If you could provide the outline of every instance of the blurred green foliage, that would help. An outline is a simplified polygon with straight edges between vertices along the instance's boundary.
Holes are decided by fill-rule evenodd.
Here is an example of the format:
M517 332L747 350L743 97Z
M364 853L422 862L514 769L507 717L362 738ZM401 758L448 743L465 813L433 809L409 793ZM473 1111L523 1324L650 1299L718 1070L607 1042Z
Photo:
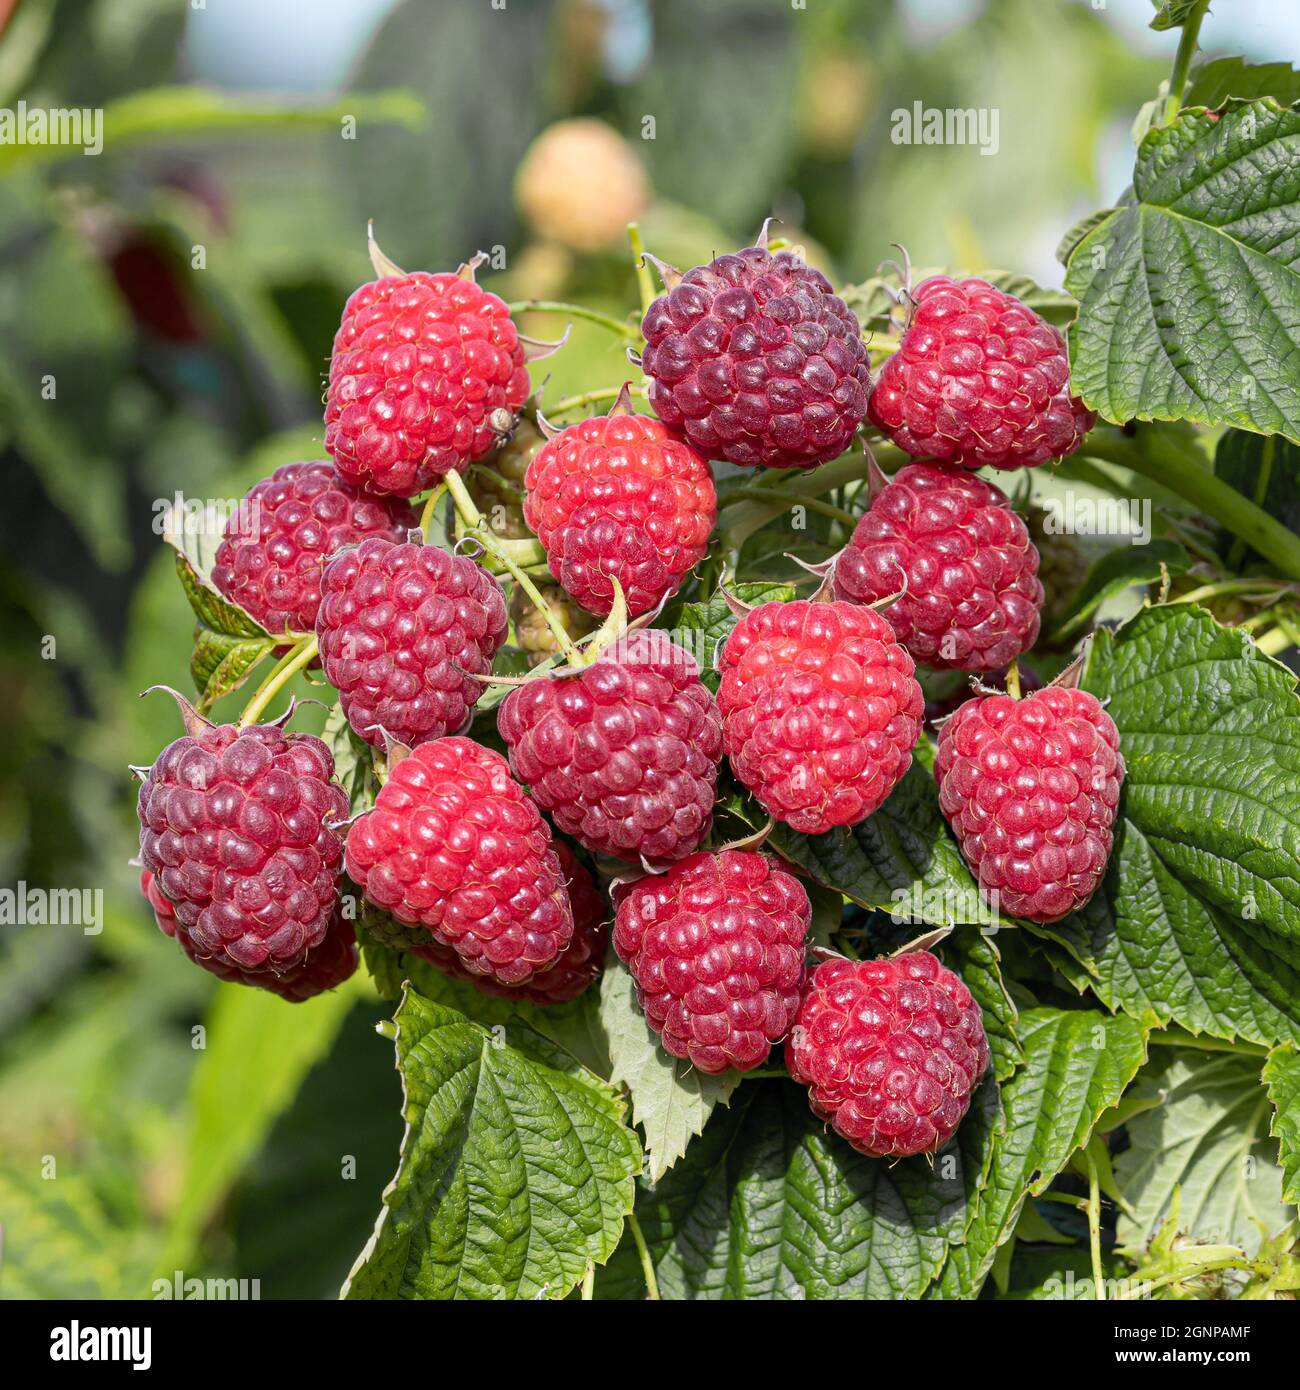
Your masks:
M171 701L137 693L158 682L186 690L191 617L153 523L172 495L232 500L280 462L321 455L320 381L343 299L368 274L363 231L371 216L389 253L408 267L451 267L479 247L504 253L488 284L510 297L576 298L622 316L636 300L630 257L622 247L588 256L533 239L512 202L516 165L539 130L567 114L599 115L624 132L645 163L656 197L641 219L648 247L682 265L750 239L769 213L839 281L866 279L898 240L919 263L1043 268L1061 231L1098 202L1096 148L1157 86L1163 65L1139 58L1085 5L989 0L969 24L931 40L910 39L909 0L826 0L803 11L762 0L658 0L642 15L650 50L627 64L593 0L514 0L503 10L468 1L395 4L357 59L348 89L292 99L192 86L182 33L205 14L164 0L23 0L0 24L0 105L105 107L104 153L35 146L0 148L0 436L7 490L0 516L0 674L3 882L103 889L104 931L91 937L69 927L0 927L0 1294L147 1295L158 1272L260 1278L262 1295L331 1296L369 1230L401 1133L391 1047L370 1026L380 1013L365 987L296 1007L209 981L158 935L128 864L136 840L129 763L148 763L180 730ZM1001 152L892 144L889 112L916 102L998 108ZM544 364L548 399L623 379L622 347L596 326L576 324L567 350ZM526 331L553 338L563 323L534 315Z

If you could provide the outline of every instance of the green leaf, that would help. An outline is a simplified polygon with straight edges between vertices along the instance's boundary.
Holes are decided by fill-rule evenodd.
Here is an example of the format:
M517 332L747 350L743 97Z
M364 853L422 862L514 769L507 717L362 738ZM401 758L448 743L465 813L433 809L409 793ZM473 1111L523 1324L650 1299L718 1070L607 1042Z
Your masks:
M159 1272L168 1277L192 1258L201 1232L280 1114L289 1107L311 1066L328 1051L356 997L348 987L330 991L306 1002L292 1005L265 991L237 985L222 985L216 992L206 1023L202 1052L192 1074L190 1092L192 1123L177 1199Z
M614 1091L590 1073L561 1070L542 1064L451 1009L430 1002L408 986L396 1015L398 1065L403 1079L406 1128L397 1174L384 1192L384 1205L372 1237L355 1264L342 1293L347 1298L488 1299L562 1298L579 1281L589 1260L602 1265L616 1247L633 1200L641 1150Z
M1025 1058L1017 1033L1017 1010L1007 992L1002 978L1001 956L994 939L971 927L958 927L939 944L937 951L945 964L962 978L980 1007L991 1051L994 1076L1000 1081L1008 1079Z
M1152 0L1158 12L1150 23L1150 28L1157 31L1162 31L1180 27L1187 22L1194 12L1204 6L1206 0Z
M1106 552L1095 561L1051 636L1052 643L1063 643L1080 630L1101 605L1136 585L1150 584L1161 579L1163 566L1171 576L1185 573L1189 566L1189 558L1181 545L1169 540L1155 540L1145 545L1120 545Z
M1269 1134L1278 1139L1284 1175L1283 1200L1300 1205L1300 1056L1293 1045L1288 1044L1270 1052L1261 1075L1275 1111L1270 1124Z
M802 835L778 823L769 842L786 858L806 869L815 880L839 891L859 905L888 912L903 909L915 919L931 925L949 925L958 920L981 921L977 887L947 829L939 808L933 775L916 760L881 808L864 822L817 836Z
M1061 265L1067 266L1074 251L1087 235L1112 215L1117 210L1111 207L1092 212L1074 224L1062 237L1058 243L1055 253L1056 258ZM1072 308L1077 309L1077 304L1071 299Z
M608 1044L613 1084L625 1086L631 1096L633 1117L646 1139L646 1176L654 1183L682 1157L694 1136L700 1134L716 1104L727 1104L742 1078L738 1071L709 1075L694 1069L687 1061L667 1055L641 1013L631 977L611 950L600 984L600 1018Z
M1271 97L1284 106L1300 100L1300 74L1287 62L1254 64L1237 55L1201 63L1193 69L1183 99L1185 107L1201 106L1212 109L1222 107L1230 98L1249 99Z
M1126 1017L1107 1017L1091 1011L1065 1011L1044 1008L1021 1013L1018 1030L1025 1063L1000 1090L1006 1118L1005 1132L995 1138L987 1183L978 1197L964 1244L953 1248L932 1296L943 1298L971 1298L977 1295L1001 1246L1013 1232L1026 1197L1042 1194L1074 1153L1086 1144L1099 1117L1118 1101L1146 1057L1146 1033Z
M1118 209L1086 235L1071 255L1065 285L1080 301L1079 317L1069 332L1073 389L1108 421L1184 419L1300 438L1300 249L1294 233L1294 206L1300 195L1300 163L1292 153L1300 130L1300 110L1267 100L1228 103L1221 117L1185 108L1172 124L1151 129L1139 146L1133 186Z
M950 1242L961 1239L967 1200L967 1156L955 1141L931 1162L921 1157L890 1164L859 1155L811 1113L805 1090L787 1081L746 1082L728 1110L719 1110L682 1160L657 1186L640 1190L637 1211L664 1299L777 1299L856 1300L918 1297L940 1270ZM962 1126L978 1128L984 1118L977 1107Z
M1173 605L1146 609L1116 633L1097 632L1083 684L1104 701L1116 723L1127 769L1114 850L1104 889L1084 911L1057 925L1056 932L1093 975L1089 983L1105 1004L1152 1024L1178 1023L1190 1031L1266 1044L1300 1039L1300 715L1293 673L1260 653L1246 635L1222 627L1195 606Z
M336 702L329 712L320 736L329 748L334 760L334 776L348 795L351 816L357 815L373 806L378 789L374 768L372 748L352 730L339 702Z
M1162 1103L1131 1118L1126 1128L1131 1146L1114 1159L1115 1177L1136 1215L1118 1214L1117 1235L1122 1244L1134 1251L1145 1247L1164 1219L1177 1187L1181 1192L1180 1228L1199 1242L1237 1244L1251 1253L1265 1235L1281 1229L1295 1215L1281 1203L1282 1173L1274 1161L1276 1147L1268 1138L1269 1098L1261 1086L1259 1057L1164 1048L1143 1074L1141 1083L1165 1094Z

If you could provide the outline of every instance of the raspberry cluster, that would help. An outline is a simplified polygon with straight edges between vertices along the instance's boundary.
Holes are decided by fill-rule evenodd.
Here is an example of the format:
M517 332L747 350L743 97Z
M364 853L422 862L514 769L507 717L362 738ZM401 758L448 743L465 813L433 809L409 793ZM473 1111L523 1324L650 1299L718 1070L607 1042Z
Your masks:
M1041 923L1052 922L1083 906L1100 885L1112 847L1113 827L1125 769L1116 726L1095 696L1082 690L1049 686L1017 700L1003 694L971 698L942 726L935 766L940 805L981 888L995 896L1001 911Z
M616 952L632 974L645 1018L672 1056L686 1058L700 1071L712 1074L731 1068L747 1071L759 1065L788 1030L798 1008L811 911L808 896L799 881L766 854L725 849L718 854L700 853L678 862L665 873L641 878L618 896L613 940Z
M968 1110L973 1091L988 1066L990 1054L980 1011L963 981L928 952L914 951L889 959L856 962L841 958L823 961L811 975L786 1046L786 1062L792 1078L808 1087L811 1108L854 1148L872 1157L895 1158L936 1152L952 1137Z
M633 861L670 862L696 850L710 829L722 744L721 717L693 658L659 630L632 633L576 677L533 681L512 692L501 705L497 725L509 748L511 768L559 828L589 850Z
M717 701L723 718L724 747L735 775L774 817L805 833L816 834L863 820L877 810L906 771L920 733L924 703L911 658L897 640L888 622L874 611L848 602L766 602L745 615L728 636L718 660L723 675Z
M866 414L871 373L859 323L825 277L790 250L773 254L760 245L722 256L690 271L652 304L643 321L643 369L650 380L650 403L662 422L682 432L704 456L742 465L808 469L843 453Z
M834 566L836 597L864 605L902 594L883 611L898 639L917 663L933 668L983 672L998 670L1032 646L1038 635L1044 592L1037 576L1039 554L1006 495L997 486L957 469L915 463L903 468L878 492Z

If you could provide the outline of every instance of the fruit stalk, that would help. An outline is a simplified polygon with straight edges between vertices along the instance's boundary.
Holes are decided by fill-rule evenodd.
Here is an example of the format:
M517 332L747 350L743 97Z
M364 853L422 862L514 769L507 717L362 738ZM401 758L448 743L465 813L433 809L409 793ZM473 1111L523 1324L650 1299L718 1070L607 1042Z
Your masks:
M254 723L277 693L293 676L308 666L318 653L318 639L314 633L304 637L281 659L254 693L242 712L238 722L241 728Z
M1164 118L1164 125L1171 124L1178 114L1191 65L1197 50L1199 31L1210 0L1196 0L1183 24L1169 83L1169 93Z
M555 301L529 299L509 302L508 307L512 315L524 313L556 313L587 321L600 326L631 343L640 342L640 330L608 314L584 306Z

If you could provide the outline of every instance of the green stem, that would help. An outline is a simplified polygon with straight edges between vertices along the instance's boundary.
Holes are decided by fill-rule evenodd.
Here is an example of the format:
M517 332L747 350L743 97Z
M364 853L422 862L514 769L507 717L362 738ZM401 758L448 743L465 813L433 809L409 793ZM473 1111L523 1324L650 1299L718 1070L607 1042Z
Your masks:
M660 1301L660 1296L655 1268L646 1242L635 1214L629 1213L627 1217L627 1223L637 1249L647 1289L647 1300Z
M1294 644L1289 634L1281 626L1275 626L1268 631L1256 637L1255 642L1257 647L1263 654L1273 657L1279 656Z
M1149 1044L1155 1046L1170 1046L1210 1052L1224 1052L1263 1057L1267 1055L1267 1048L1243 1041L1229 1041L1206 1036L1193 1035L1178 1027L1169 1027L1164 1029L1152 1031L1148 1039Z
M1089 1189L1087 1212L1090 1250L1094 1284L1094 1299L1105 1300L1100 1240L1100 1220L1101 1214L1099 1174L1091 1143L1085 1150Z
M1184 21L1169 83L1169 94L1163 123L1167 125L1173 122L1179 112L1190 68L1196 52L1200 28L1210 0L1197 0L1192 10Z
M622 390L621 386L601 388L564 398L545 412L549 418L594 404L616 399ZM630 388L630 395L639 399L646 399L646 392L640 388Z
M1253 497L1255 504L1262 507L1269 485L1274 460L1276 436L1268 436L1265 440L1261 453L1260 467L1256 480ZM1228 569L1236 571L1240 567L1245 555L1247 547L1244 539L1239 536L1234 540L1227 557L1226 562Z
M638 222L628 223L628 236L633 255L643 318L648 311L655 298L654 286L649 264L644 261L645 249ZM641 336L638 330L637 338Z
M581 1297L582 1301L592 1301L594 1294L595 1267L593 1261L588 1259L582 1280Z
M1160 439L1157 432L1145 432L1136 440L1113 431L1096 430L1083 444L1082 450L1087 456L1123 466L1165 487L1222 524L1290 578L1300 580L1300 537L1194 459Z
M808 497L794 497L787 500L789 506L803 506L810 510L847 524L851 528L856 527L858 518L848 511L816 498ZM770 492L760 488L736 488L729 493L729 497L738 497L771 503L774 499Z
M506 570L521 588L545 620L569 665L583 665L583 658L559 619L524 569L511 554L504 544L491 534L459 474L452 472L447 475L445 481L458 513L468 528L467 535L483 547L484 551Z
M1021 697L1021 687L1018 660L1013 660L1007 668L1006 679L1006 693L1013 699L1018 701Z
M282 659L258 688L242 712L239 721L240 728L255 722L279 690L296 674L310 664L318 654L318 640L315 633L305 637Z
M431 493L423 506L420 519L420 528L426 539L428 538L436 508L446 494L447 486L444 479Z
M1250 594L1273 593L1279 589L1279 581L1263 578L1256 579L1237 579L1218 581L1203 585L1170 601L1172 603L1197 603L1215 597L1236 594Z
M639 342L641 337L639 330L611 315L584 306L555 301L531 300L512 301L507 306L512 314L530 312L564 314L596 324L632 343Z

